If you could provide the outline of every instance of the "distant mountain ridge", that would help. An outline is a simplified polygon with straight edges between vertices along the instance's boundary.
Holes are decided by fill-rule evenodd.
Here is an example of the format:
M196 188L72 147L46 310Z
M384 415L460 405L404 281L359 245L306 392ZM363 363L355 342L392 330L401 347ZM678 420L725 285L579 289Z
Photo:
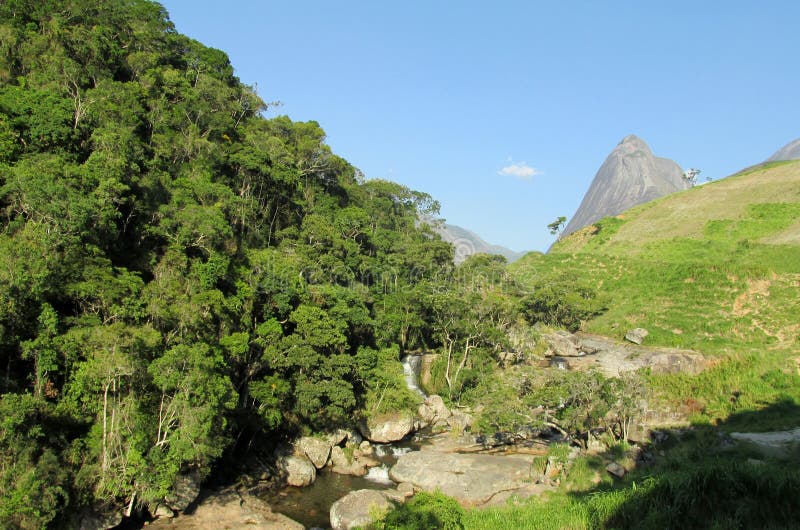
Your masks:
M484 240L477 234L465 228L455 225L444 223L434 223L433 226L436 232L441 236L443 240L452 244L455 248L455 263L459 264L472 255L480 253L499 255L504 256L509 263L514 262L525 254L525 252L517 252L502 246L489 243Z
M798 138L789 143L774 153L771 157L766 160L766 162L785 161L800 159L800 138Z
M683 170L677 163L669 159L654 156L648 145L635 135L629 135L622 140L608 156L596 174L578 209L567 224L562 237L568 235L605 217L617 215L632 207L681 190L687 189L688 185L683 176Z

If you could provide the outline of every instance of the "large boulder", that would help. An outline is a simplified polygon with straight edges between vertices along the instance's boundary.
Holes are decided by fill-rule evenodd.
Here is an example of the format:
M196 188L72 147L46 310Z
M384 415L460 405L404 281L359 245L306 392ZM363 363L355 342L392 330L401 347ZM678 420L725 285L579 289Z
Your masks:
M399 413L387 414L370 418L359 424L359 428L364 436L371 442L384 443L389 443L401 440L414 430L414 419L410 414L403 412Z
M647 330L643 328L635 328L628 331L625 336L626 340L635 344L640 345L642 344L644 340L649 334Z
M451 416L451 412L444 403L443 399L439 395L435 395L428 396L418 409L418 415L423 422L427 425L435 424L440 421L445 421Z
M534 458L530 455L455 454L424 450L410 452L400 456L396 465L391 468L390 477L397 483L407 482L422 490L430 492L438 490L447 495L455 498L464 505L480 505L489 503L501 492L516 492L523 496L527 495L532 484L531 465Z
M281 459L280 466L286 475L286 483L291 486L302 487L312 484L316 478L316 468L310 459L304 455L291 455Z
M172 490L165 498L165 504L174 511L179 512L183 512L190 504L196 500L200 492L200 488L202 481L201 476L197 471L182 475L177 476Z
M357 476L363 476L367 474L369 468L380 465L380 462L359 449L352 450L349 457L345 450L338 446L334 446L331 451L330 463L332 467L332 471L336 473Z
M189 515L181 515L173 519L153 521L147 528L163 528L171 530L199 530L216 529L239 530L304 530L303 525L281 514L274 513L266 502L254 496L247 494L242 494L232 489L220 491L210 495L199 502L195 510Z
M330 523L333 530L349 530L354 528L367 526L374 521L374 517L388 511L393 508L393 504L382 491L363 489L351 492L334 503L330 510Z
M579 341L573 334L563 331L557 331L543 335L543 338L547 343L552 354L557 356L568 357L578 357L585 354L579 350Z
M307 456L317 469L321 469L327 464L331 451L331 444L324 440L312 437L301 437L295 444L297 451Z

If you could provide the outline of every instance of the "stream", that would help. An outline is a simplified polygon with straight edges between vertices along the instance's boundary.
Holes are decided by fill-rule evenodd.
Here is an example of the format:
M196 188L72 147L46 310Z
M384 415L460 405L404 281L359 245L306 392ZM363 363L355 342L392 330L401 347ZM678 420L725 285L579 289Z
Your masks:
M389 469L396 463L399 456L408 452L419 450L425 443L427 435L423 433L415 433L409 439L391 444L372 444L373 455L381 464L368 470L367 475L361 477L336 473L326 468L318 470L315 482L307 487L287 487L275 492L265 494L262 499L269 503L273 511L285 515L309 528L330 528L329 513L332 504L352 491L363 489L384 490L393 489L397 486L389 477ZM418 355L407 355L401 359L405 380L408 388L423 397L427 397L418 384L422 358Z

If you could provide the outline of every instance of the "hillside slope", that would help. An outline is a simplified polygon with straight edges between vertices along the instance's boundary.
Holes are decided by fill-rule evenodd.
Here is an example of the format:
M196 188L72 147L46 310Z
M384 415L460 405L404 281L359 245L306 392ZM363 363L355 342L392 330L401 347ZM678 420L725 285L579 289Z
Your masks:
M659 396L687 415L698 414L710 421L748 410L757 410L786 399L800 404L800 392L795 386L774 383L786 377L797 379L800 302L800 162L777 162L745 170L740 174L666 197L594 223L557 243L547 255L528 255L510 267L522 285L532 285L545 279L576 278L597 291L608 309L582 326L588 331L622 339L627 329L641 326L649 330L648 344L689 348L721 358L717 367L695 378L687 376L654 377L652 383ZM798 418L786 417L779 421L791 426ZM692 406L687 405L687 396L692 396Z
M595 176L578 209L565 228L564 235L568 235L604 217L615 215L635 206L687 188L686 183L682 177L683 171L678 164L671 160L654 156L647 144L635 135L629 135L620 142L605 160Z

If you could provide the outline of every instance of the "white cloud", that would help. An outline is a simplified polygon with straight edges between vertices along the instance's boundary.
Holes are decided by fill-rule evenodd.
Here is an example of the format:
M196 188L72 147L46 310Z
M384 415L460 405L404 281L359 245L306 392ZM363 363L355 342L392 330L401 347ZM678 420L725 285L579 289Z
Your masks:
M509 165L502 168L497 174L504 176L509 176L524 180L528 180L536 176L541 174L541 172L535 168L528 165L524 162L520 163L512 163Z

